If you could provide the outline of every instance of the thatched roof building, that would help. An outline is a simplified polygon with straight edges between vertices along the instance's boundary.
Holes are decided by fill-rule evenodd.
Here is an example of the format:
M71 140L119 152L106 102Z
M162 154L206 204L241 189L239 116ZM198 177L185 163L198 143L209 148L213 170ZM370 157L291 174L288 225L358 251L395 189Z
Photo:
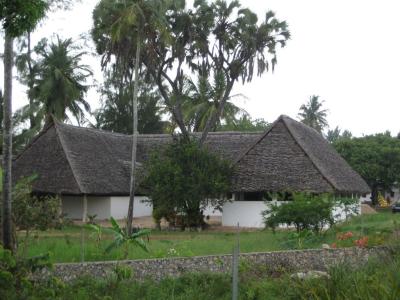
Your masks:
M351 193L363 194L369 192L369 188L364 181L316 131L286 116L281 116L265 133L218 132L209 134L206 144L208 149L235 163L235 172L232 182L232 192L279 191L297 191ZM129 176L130 170L131 136L103 131L95 129L79 127L54 122L47 125L44 129L16 159L14 163L14 179L35 173L39 176L33 187L35 192L71 195L129 195ZM152 151L156 151L172 140L171 135L140 135L138 141L138 162L144 162Z

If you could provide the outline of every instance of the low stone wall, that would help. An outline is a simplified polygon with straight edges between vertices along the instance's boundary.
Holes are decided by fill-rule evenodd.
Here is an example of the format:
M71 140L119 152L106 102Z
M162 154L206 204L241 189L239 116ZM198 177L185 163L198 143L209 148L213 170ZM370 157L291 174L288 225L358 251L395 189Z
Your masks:
M133 268L133 273L136 279L141 280L148 278L159 280L168 276L176 277L185 273L202 272L211 272L226 273L231 271L232 255L213 255L211 256L203 256L183 258L150 259L142 260L111 261L101 262L75 263L69 263L55 264L52 271L45 270L38 274L40 278L45 278L51 273L57 277L65 281L69 281L83 275L87 275L97 277L107 277L114 270L117 265L121 265ZM372 256L386 255L390 254L390 249L383 247L376 247L372 248L356 248L322 249L298 250L241 254L239 259L258 266L262 266L271 271L276 270L304 271L315 270L324 271L329 267L339 263L344 263L358 266L364 263Z

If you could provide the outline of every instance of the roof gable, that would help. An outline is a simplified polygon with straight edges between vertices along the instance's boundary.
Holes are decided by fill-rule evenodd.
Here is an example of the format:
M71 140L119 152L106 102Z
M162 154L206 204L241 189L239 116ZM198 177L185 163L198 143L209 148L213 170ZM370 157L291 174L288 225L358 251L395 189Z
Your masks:
M43 130L38 137L33 140L28 146L17 158L13 165L13 169L18 171L13 173L13 181L15 182L20 178L30 176L35 174L39 177L33 183L33 190L37 192L50 193L81 194L81 189L73 173L64 151L62 144L61 144L54 126L50 125Z
M308 156L315 166L328 182L338 191L342 191L358 193L359 192L366 193L370 192L370 188L358 173L352 169L350 165L346 162L326 139L322 135L312 128L309 127L286 116L281 116L291 134L296 141Z
M332 191L350 193L366 193L370 191L368 186L358 173L353 170L348 164L324 138L321 134L309 127L286 116L280 116L267 131L236 160L236 166L239 170L238 177L235 181L236 189L245 189L236 183L242 181L244 176L254 176L253 181L259 181L257 189L276 190L288 190L320 192L328 192ZM293 185L292 177L298 177L297 183ZM262 160L264 164L264 169L258 169ZM253 170L252 174L247 170Z
M334 191L333 187L321 174L303 150L292 137L283 120L280 118L273 124L271 128L243 153L241 157L236 161L233 182L234 191L243 191L247 192L254 191L307 191L320 193Z

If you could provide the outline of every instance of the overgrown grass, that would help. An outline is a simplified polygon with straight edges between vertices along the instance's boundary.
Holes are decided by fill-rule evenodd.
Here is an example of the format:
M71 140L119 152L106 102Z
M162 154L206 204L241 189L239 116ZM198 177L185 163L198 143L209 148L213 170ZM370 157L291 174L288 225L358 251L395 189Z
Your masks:
M271 277L263 273L255 273L257 266L241 270L239 282L239 299L248 300L263 299L280 299L284 300L313 299L329 300L333 299L342 300L393 300L400 299L400 258L398 254L394 257L381 257L371 261L366 265L355 269L348 266L337 266L328 271L330 278L322 278L301 280L292 278L290 273L285 273L278 277ZM70 284L64 284L53 279L47 284L41 283L30 296L34 299L75 299L79 300L94 299L143 299L154 300L163 299L167 300L188 299L231 299L231 278L229 274L213 274L209 273L195 274L187 274L179 278L166 278L159 282L148 280L144 282L138 282L128 276L120 277L117 272L104 279L96 279L88 277L81 278Z
M352 231L357 236L369 236L371 244L379 244L389 240L395 227L395 222L400 223L400 214L393 215L387 212L382 212L377 214L358 216L334 227L319 236L312 235L302 238L291 230L278 230L275 234L270 230L263 230L252 232L240 232L240 248L241 252L274 251L287 249L310 248L320 248L323 243L331 244L336 241L337 235L342 232ZM97 244L95 233L88 229L83 229L77 226L72 226L61 230L54 230L35 233L29 240L28 256L32 256L50 252L52 262L78 262L82 260L89 261L123 259L123 249L116 249L109 253L103 251L112 241L112 235L104 230L101 240ZM156 258L163 257L223 254L230 254L236 239L236 233L217 232L213 231L195 232L166 232L155 231L150 235L149 246L151 252L147 253L138 248L133 247L129 249L128 259ZM19 243L23 243L23 233ZM349 242L346 246L354 245ZM82 232L84 241L82 244Z

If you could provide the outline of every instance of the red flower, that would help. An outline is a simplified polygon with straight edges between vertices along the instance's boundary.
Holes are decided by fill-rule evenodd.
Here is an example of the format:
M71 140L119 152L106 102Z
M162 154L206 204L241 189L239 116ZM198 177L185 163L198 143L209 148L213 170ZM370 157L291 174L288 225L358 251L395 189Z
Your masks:
M349 239L353 237L353 233L349 231L350 232L342 233L344 234L339 234L337 237L338 240L345 240Z
M364 237L363 237L355 241L354 240L355 245L361 248L363 248L367 246L368 244L368 237L366 236Z

